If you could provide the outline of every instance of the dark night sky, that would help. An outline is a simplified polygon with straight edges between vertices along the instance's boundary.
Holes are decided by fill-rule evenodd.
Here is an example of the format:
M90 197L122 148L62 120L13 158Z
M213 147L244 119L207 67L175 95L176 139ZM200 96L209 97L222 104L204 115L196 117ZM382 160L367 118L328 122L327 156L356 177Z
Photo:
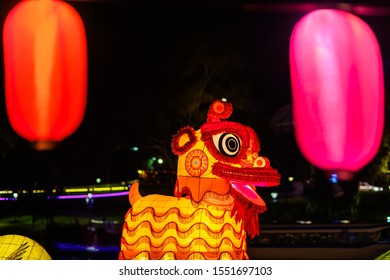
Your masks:
M130 162L125 157L132 157L128 151L121 150L123 146L140 145L145 139L143 133L153 131L162 121L156 112L161 108L172 102L165 94L175 80L169 65L182 62L178 56L182 42L188 42L196 38L220 38L235 45L246 62L242 75L246 77L253 90L251 103L253 107L248 109L254 116L244 119L258 132L265 156L269 157L272 165L281 170L289 169L284 165L300 156L291 137L280 136L272 133L267 123L259 119L270 119L277 110L291 102L288 62L288 50L289 38L294 25L304 14L303 12L249 11L237 8L233 5L194 5L190 6L169 4L163 5L131 5L121 1L103 2L74 1L70 2L83 18L87 34L89 67L88 101L86 113L82 125L74 134L62 142L55 151L47 153L37 153L22 139L15 135L16 147L1 164L0 179L8 185L19 182L29 184L34 181L44 181L48 174L56 174L53 178L68 178L70 184L90 182L91 178L99 176L104 179L108 172L115 173L115 168L122 169ZM382 49L385 67L386 83L389 83L390 42L387 38L390 25L390 15L386 16L361 16L375 32ZM6 132L10 130L2 98L0 102L0 129ZM2 2L0 8L2 23L6 14L17 1ZM113 170L107 171L110 163ZM176 127L173 132L181 128ZM164 137L170 139L171 135Z

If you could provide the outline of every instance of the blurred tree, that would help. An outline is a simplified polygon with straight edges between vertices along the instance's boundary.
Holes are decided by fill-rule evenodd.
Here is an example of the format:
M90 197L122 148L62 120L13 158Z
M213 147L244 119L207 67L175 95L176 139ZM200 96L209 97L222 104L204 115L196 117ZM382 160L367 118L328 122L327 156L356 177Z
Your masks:
M365 181L371 184L382 186L386 186L390 184L389 168L388 164L390 157L390 132L388 127L386 127L384 133L382 144L376 156L360 173L359 177L361 181Z
M199 127L206 120L208 107L214 99L221 98L225 98L233 103L234 110L238 112L245 108L250 107L251 101L251 91L248 80L245 77L245 63L236 46L226 38L213 37L211 38L201 38L195 42L183 42L178 58L181 62L177 70L177 77L168 92L168 99L173 101L167 104L167 109L175 112L175 116L176 124L179 128L188 125L195 127Z
M3 186L10 184L10 177L12 177L14 172L13 168L14 164L13 157L17 152L18 148L20 148L23 141L15 132L10 129L3 128L0 134L0 179ZM21 162L20 165L23 165L23 162Z
M390 99L388 98L390 91L386 89L385 120L385 125L382 142L381 146L375 158L359 173L359 177L360 181L366 181L372 184L382 186L386 186L390 185L390 172L389 168L390 152L390 127L389 123L390 111Z
M177 49L171 50L165 63L160 70L161 94L153 100L156 123L154 129L140 128L144 137L144 146L157 151L166 161L167 169L176 170L176 158L171 151L170 142L172 136L182 127L189 125L197 129L206 121L208 108L212 101L216 99L225 98L233 103L234 113L231 118L247 124L248 115L259 109L254 106L251 97L252 93L251 84L246 75L246 62L240 53L240 46L229 36L220 31L219 36L203 33L198 37L193 35L189 38L185 38L176 43Z
M3 130L1 134L0 135L0 147L1 163L3 163L4 164L8 156L14 152L15 151L18 144L19 137L12 131L8 130Z

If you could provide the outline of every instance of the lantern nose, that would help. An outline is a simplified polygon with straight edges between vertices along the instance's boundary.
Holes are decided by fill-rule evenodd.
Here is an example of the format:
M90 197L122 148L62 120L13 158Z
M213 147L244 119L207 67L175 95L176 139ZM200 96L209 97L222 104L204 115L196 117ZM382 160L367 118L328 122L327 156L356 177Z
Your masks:
M246 153L246 159L244 160L243 161L241 165L244 167L259 167L263 168L269 166L270 166L269 160L265 157L260 156L259 157L257 152L252 152L249 148Z
M257 157L254 161L253 167L262 167L260 168L268 167L270 164L268 159L264 157L260 156L261 157Z

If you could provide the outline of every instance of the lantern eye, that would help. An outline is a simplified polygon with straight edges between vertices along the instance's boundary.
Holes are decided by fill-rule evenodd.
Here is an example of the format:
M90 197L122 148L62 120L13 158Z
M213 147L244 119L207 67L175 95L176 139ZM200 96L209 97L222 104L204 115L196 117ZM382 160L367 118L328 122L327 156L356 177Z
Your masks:
M240 138L234 134L228 133L220 133L222 134L213 135L213 142L215 146L221 154L222 154L229 157L234 157L238 154L240 150L241 144Z

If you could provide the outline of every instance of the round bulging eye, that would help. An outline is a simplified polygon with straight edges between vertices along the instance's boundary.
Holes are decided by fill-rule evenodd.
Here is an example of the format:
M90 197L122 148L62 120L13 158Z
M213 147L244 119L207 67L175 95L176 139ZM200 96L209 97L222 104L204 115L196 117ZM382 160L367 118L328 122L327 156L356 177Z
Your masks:
M222 134L214 135L213 138L214 144L221 153L226 156L233 157L237 155L239 153L240 149L240 139L236 135L229 133L224 133Z

